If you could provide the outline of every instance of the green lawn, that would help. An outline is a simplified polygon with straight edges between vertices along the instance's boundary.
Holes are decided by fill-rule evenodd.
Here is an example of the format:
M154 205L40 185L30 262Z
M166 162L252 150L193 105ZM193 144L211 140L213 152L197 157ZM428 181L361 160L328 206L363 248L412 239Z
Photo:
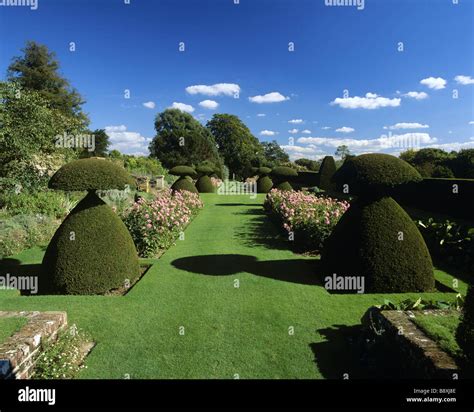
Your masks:
M25 325L27 321L26 318L20 317L13 317L9 318L0 318L0 344L19 330Z
M205 207L187 229L184 240L179 241L158 260L146 260L154 264L126 296L20 296L12 291L0 291L0 310L67 310L70 323L75 323L90 334L98 344L87 358L87 369L81 373L81 378L121 378L128 374L132 378L232 378L237 374L241 378L340 378L344 372L357 376L348 347L347 336L360 322L360 318L369 306L382 303L385 297L395 302L408 298L417 298L421 294L370 294L364 295L330 294L322 287L316 258L299 256L290 251L287 243L278 237L279 232L262 212L263 194L252 200L249 196L221 196L214 194L203 194ZM23 264L33 264L41 261L43 250L37 247L15 257ZM427 299L454 300L455 293L427 293L421 295ZM436 271L437 280L450 285L452 280L448 274ZM294 327L294 335L289 334L289 327ZM461 291L465 294L465 284L461 283ZM184 327L184 335L180 334L180 327Z

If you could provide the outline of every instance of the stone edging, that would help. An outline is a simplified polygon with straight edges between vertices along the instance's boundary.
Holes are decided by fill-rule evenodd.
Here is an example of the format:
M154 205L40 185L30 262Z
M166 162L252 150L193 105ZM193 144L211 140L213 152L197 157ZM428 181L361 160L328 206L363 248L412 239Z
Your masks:
M5 341L0 343L0 379L25 379L30 378L32 370L38 356L42 342L55 340L59 331L65 328L67 324L67 316L66 312L40 312L36 311L32 312L22 311L13 312L0 311L0 318L17 317L22 317L27 318L27 324Z

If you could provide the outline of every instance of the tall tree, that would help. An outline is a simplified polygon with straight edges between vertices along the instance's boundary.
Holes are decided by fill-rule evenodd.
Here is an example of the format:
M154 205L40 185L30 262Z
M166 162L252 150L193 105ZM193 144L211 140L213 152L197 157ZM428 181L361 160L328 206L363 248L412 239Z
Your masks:
M85 102L77 91L71 87L70 82L59 74L59 63L54 53L49 51L47 47L32 41L28 41L25 48L22 49L23 55L14 57L7 71L8 80L16 82L24 89L32 90L36 91L51 104L51 108L59 110L65 114L80 118L84 124L88 123L87 117L82 111L81 105Z
M107 156L108 148L110 144L109 137L104 129L98 129L87 133L93 136L94 146L92 150L85 149L83 153L82 152L82 157L103 157Z
M258 139L252 134L248 128L237 116L229 114L215 114L211 120L207 123L206 127L212 134L218 146L218 150L230 172L240 178L244 178L252 175L252 167L260 164L263 157L263 149Z
M216 165L221 165L221 162L214 139L210 132L204 127L191 115L178 109L168 109L156 115L155 124L156 135L149 146L151 156L157 158L168 169L178 165L182 165L195 166L206 160L210 161Z
M274 139L270 142L262 142L261 144L263 148L263 155L265 159L265 165L272 168L286 162L290 162L289 156L280 146Z
M349 155L351 155L351 153L347 145L341 145L336 148L335 155L341 157L342 161L343 160Z
M295 163L306 168L307 170L312 171L318 171L320 167L321 163L321 161L312 160L304 158L299 159L295 160Z

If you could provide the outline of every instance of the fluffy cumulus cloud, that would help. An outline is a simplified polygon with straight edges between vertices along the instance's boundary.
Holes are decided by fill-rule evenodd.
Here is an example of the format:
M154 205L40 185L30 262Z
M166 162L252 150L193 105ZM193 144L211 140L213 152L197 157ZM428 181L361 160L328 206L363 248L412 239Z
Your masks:
M444 89L447 83L448 82L444 79L440 77L434 78L436 77L430 77L420 80L420 84L424 85L430 88L435 90Z
M378 96L377 94L368 92L365 97L353 96L355 97L337 98L329 104L333 105L337 105L342 108L349 109L359 109L357 108L367 109L371 110L376 109L383 107L396 107L400 106L401 98L389 98Z
M149 102L145 102L144 101L143 106L149 109L154 109L156 106L155 102L151 101L147 101Z
M251 102L260 104L265 103L274 103L281 102L287 100L291 99L290 98L285 96L278 92L273 92L263 95L258 95L249 97L249 101Z
M216 101L210 100L204 100L199 103L200 106L207 109L211 110L215 110L219 105Z
M301 124L303 123L303 119L292 119L288 121L288 123L293 124Z
M128 154L146 156L149 154L148 147L149 143L153 139L144 137L140 133L128 131L125 125L121 125L119 126L106 126L105 129L110 141L110 150L118 150L123 153Z
M299 129L294 128L290 130L288 130L288 133L293 134L294 134L298 133Z
M273 136L277 134L277 132L269 130L262 130L260 133L260 135L265 136Z
M169 107L172 108L178 109L184 112L192 113L195 110L193 106L182 103L177 102L173 102L173 104Z
M469 123L470 125L474 125L474 121L470 121Z
M469 85L474 84L474 78L470 77L472 76L459 75L455 77L455 81L459 84L464 85Z
M311 134L311 130L307 129L304 130L300 133L307 134Z
M422 100L427 98L428 96L428 94L424 92L421 92L411 91L402 95L405 97L406 97L418 100Z
M355 131L355 129L351 127L347 127L345 126L340 128L339 128L334 131L344 133L350 133L354 131Z
M194 85L186 87L186 92L193 95L200 94L210 96L217 96L221 95L226 96L234 96L240 94L240 87L238 84L228 83L217 83L219 84L207 85Z
M430 125L413 122L415 123L405 122L400 122L402 123L397 123L393 125L388 126L384 126L384 129L392 130L405 129L416 129L429 128L429 126Z
M319 160L325 156L325 152L319 148L313 145L306 146L292 145L281 145L280 147L288 154L291 160L295 160L299 158L306 158L314 160Z

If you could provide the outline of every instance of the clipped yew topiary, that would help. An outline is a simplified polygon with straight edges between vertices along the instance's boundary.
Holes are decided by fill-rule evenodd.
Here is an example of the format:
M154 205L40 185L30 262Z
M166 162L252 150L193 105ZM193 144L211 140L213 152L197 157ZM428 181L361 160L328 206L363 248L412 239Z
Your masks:
M383 154L367 154L352 158L343 165L333 177L333 181L340 187L348 185L350 193L358 196L349 209L341 218L326 242L321 258L323 270L326 275L351 276L363 276L365 280L365 291L388 293L430 291L434 289L433 267L430 255L422 236L410 217L389 195L391 188L408 181L416 181L421 178L417 171L402 160L392 156Z
M468 290L465 300L461 320L456 333L456 339L467 360L468 368L474 378L474 287L472 283Z
M257 193L269 193L273 186L273 183L271 179L268 175L270 174L272 170L270 168L266 167L260 167L258 170L259 177L257 181Z
M189 191L193 193L199 193L191 178L198 176L194 168L187 166L176 166L169 170L170 174L181 177L176 181L175 181L171 188L174 192L180 190L185 190Z
M294 190L289 181L290 180L298 175L297 171L289 167L283 166L279 166L272 169L271 174L273 178L275 185L274 187L279 190L288 191Z
M333 185L331 181L333 176L336 171L336 164L334 158L331 156L326 156L322 161L319 171L319 183L318 188L325 190L329 190L333 189Z
M199 193L211 193L215 192L215 189L211 182L210 175L214 173L214 169L208 166L198 166L196 169L200 176L196 183L196 187Z
M64 166L53 175L49 183L50 188L66 190L87 190L88 193L70 213L55 233L46 250L42 264L44 274L40 282L41 293L86 295L103 293L123 286L126 281L133 282L140 274L138 256L132 239L125 225L112 209L97 196L96 190L123 189L132 182L124 169L104 159L89 158L74 161Z

